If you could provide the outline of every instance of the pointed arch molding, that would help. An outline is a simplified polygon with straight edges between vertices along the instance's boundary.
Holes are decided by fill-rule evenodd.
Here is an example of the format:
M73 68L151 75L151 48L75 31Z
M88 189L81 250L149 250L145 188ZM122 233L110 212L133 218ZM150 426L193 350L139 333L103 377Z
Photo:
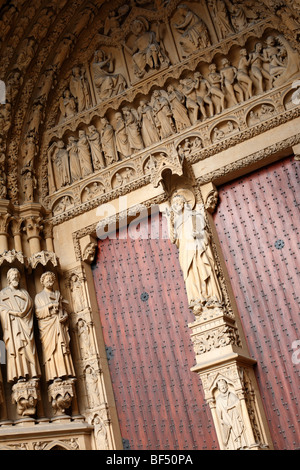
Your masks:
M97 47L114 48L124 41L130 34L131 23L137 16L145 18L149 22L156 22L170 29L170 21L176 12L179 0L168 0L161 9L162 2L157 1L154 8L149 8L145 2L138 2L126 12L121 2L116 2L116 8L123 13L122 28L113 34L104 35L104 18L111 12L112 6L96 0L82 0L57 2L53 0L49 2L37 2L29 7L24 1L5 12L7 18L4 29L1 52L4 58L0 67L0 77L8 86L8 104L3 123L5 139L3 143L7 156L6 162L9 198L15 203L22 202L24 191L26 197L26 182L20 185L21 170L20 161L26 164L33 158L36 176L24 171L29 185L36 177L35 195L30 198L45 197L48 193L46 148L51 134L51 129L55 129L60 99L67 84L68 84L73 65L86 64ZM201 6L205 11L212 38L211 46L198 54L183 58L176 42L172 45L173 57L169 67L161 69L156 75L156 85L163 87L170 78L179 78L188 71L194 71L197 65L202 62L210 63L216 55L227 55L233 46L243 45L252 37L262 37L265 31L276 28L290 38L292 44L297 44L292 33L287 32L276 9L269 9L272 2L265 1L266 5L259 8L262 19L250 24L241 32L220 39L212 28L212 14L201 1ZM85 124L91 121L95 115L104 114L106 110L119 108L122 102L132 103L138 95L148 94L152 87L152 75L144 76L142 80L134 80L127 64L123 70L130 82L128 88L116 99L101 103L101 110L96 104L87 113L79 114L64 126L72 130L81 123ZM168 30L168 34L173 38L175 33ZM28 19L18 23L25 15ZM63 128L59 126L58 136ZM286 25L291 28L291 22Z
M108 367L90 264L95 257L97 228L109 226L111 219L103 218L99 223L96 208L110 201L114 204L120 196L128 196L130 208L116 213L117 226L129 221L142 208L150 212L152 206L169 207L173 192L182 183L192 188L202 208L205 204L208 238L213 239L212 220L209 213L213 211L217 190L214 186L295 151L298 156L300 109L292 100L294 78L300 76L299 37L296 21L300 16L289 0L284 8L281 2L248 0L244 3L254 7L243 22L225 33L217 22L211 2L203 0L186 3L195 14L201 12L209 36L201 34L202 47L190 52L186 38L175 25L180 23L181 0L142 0L105 2L101 0L39 0L30 3L20 0L4 7L0 23L0 79L6 83L7 102L0 110L0 266L6 269L12 265L21 269L24 282L27 272L32 278L30 287L34 296L40 290L39 277L47 268L58 273L59 288L71 307L70 328L77 380L76 389L80 413L74 405L74 423L64 421L65 429L60 433L55 431L55 419L49 424L35 426L35 436L27 443L21 426L7 426L15 431L2 438L3 448L40 448L40 436L44 447L115 449L123 447ZM156 94L163 103L169 85L180 86L186 104L188 80L200 72L207 79L210 65L215 64L220 72L224 58L237 65L237 57L244 48L250 55L258 41L265 43L269 35L276 35L276 47L296 64L296 70L281 81L281 60L273 85L261 91L257 82L253 94L235 104L232 92L225 107L217 101L198 102L199 112L195 118L193 107L183 106L171 120L159 121L159 116L142 144L137 137L129 150L113 146L105 155L95 149L91 172L87 159L82 163L86 173L79 175L76 165L72 169L72 178L65 168L54 165L54 155L69 159L73 138L78 141L80 132L89 130L89 137L106 127L115 136L118 122L116 115L121 111L134 120L143 99L154 104ZM222 384L226 387L238 415L243 417L244 428L238 448L272 447L253 370L255 359L249 357L237 312L231 306L232 297L229 282L222 271L217 243L212 244L227 310L218 309L204 317L195 312L195 322L189 325L196 358L194 370L201 378L206 399L210 405L221 448L228 448L218 414ZM134 46L132 24L139 17L139 24L152 38L151 61L129 52ZM96 59L110 66L106 74L119 91L110 97L108 88L97 86L92 66L96 51L100 51ZM76 91L71 82L79 69L88 91L72 102ZM217 345L212 354L203 350L204 334L212 334ZM219 343L219 330L223 335L227 344ZM110 15L111 10L118 11L118 20ZM158 139L153 137L158 128L160 132ZM212 104L216 112L208 113ZM104 18L112 18L110 25ZM248 390L253 400L248 401ZM120 21L120 28L113 22Z

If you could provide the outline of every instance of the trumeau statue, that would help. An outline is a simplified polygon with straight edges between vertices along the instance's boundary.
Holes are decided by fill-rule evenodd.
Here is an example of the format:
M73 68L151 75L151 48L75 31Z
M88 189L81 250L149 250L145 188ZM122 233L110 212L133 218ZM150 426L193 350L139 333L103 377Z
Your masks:
M8 382L13 382L16 380L25 380L39 377L41 374L34 338L32 309L34 304L27 291L19 287L20 279L20 272L15 268L11 268L7 274L8 286L1 291L0 296L0 314L4 340L7 352L7 378Z
M61 378L75 377L71 353L69 347L70 339L68 325L68 314L65 309L67 302L61 295L59 291L53 288L56 278L54 274L50 272L45 272L41 277L40 281L44 288L43 291L35 296L35 311L38 322L43 352L43 361L45 368L45 376L47 382Z
M222 293L216 271L217 267L211 247L204 214L199 208L193 209L194 202L188 201L189 190L179 190L172 196L171 203L171 213L166 212L170 222L170 239L173 244L174 242L179 250L179 260L183 273L189 304L191 306L205 306L209 308L220 307L223 301Z

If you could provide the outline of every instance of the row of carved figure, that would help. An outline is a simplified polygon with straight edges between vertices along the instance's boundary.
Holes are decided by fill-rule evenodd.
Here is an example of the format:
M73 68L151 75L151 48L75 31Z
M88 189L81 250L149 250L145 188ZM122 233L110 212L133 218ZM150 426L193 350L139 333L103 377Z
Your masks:
M238 67L231 65L227 58L222 59L222 66L218 72L215 63L209 64L209 72L206 78L199 71L179 80L177 84L168 84L167 89L154 90L149 99L142 99L136 108L125 106L114 115L114 126L105 116L101 120L101 128L99 132L93 124L88 127L89 135L83 130L78 130L78 139L70 135L66 148L62 140L52 143L48 151L49 159L53 163L52 170L53 187L57 190L91 174L95 171L108 166L158 142L197 123L224 111L226 108L251 98L255 93L259 94L273 87L275 81L281 77L287 70L287 50L282 40L273 36L268 36L265 48L261 43L257 43L253 52L248 55L246 49L241 49Z
M135 39L130 47L124 40L122 44L124 49L132 59L134 75L141 79L148 70L156 70L163 66L168 66L171 62L162 40L159 23L152 31L147 18L140 16L131 22L131 31ZM178 23L173 23L173 27L179 36L179 43L184 57L196 51L203 50L211 45L210 34L203 20L190 8L186 4L180 4L177 8L177 12L181 15ZM124 76L120 73L115 73L115 59L111 53L100 49L95 52L91 70L94 87L98 100L102 101L111 98L124 91L128 85ZM248 20L257 20L257 13L244 6L240 2L236 3L226 0L227 7L223 0L215 2L208 1L220 40L231 34L240 31L248 26ZM77 66L73 68L68 88L66 89L60 102L60 109L63 116L67 118L90 107L91 101L88 82L84 68ZM113 11L107 16L105 31L117 30L118 21L122 16Z
M6 351L7 381L13 384L14 395L19 395L20 399L16 399L18 410L18 414L23 416L34 414L37 394L32 392L41 376L41 370L34 336L33 319L33 307L38 321L39 331L43 354L43 363L46 381L53 387L58 389L62 384L66 385L66 380L76 378L69 346L70 341L68 320L69 316L66 310L67 301L63 299L61 293L53 288L57 277L51 272L45 272L41 277L42 291L36 295L33 301L26 290L20 287L20 272L15 268L10 268L7 274L7 286L0 291L0 317ZM27 399L23 393L28 384ZM54 409L58 403L52 403ZM73 395L71 391L69 398ZM68 383L68 388L72 384ZM59 407L61 412L63 407Z

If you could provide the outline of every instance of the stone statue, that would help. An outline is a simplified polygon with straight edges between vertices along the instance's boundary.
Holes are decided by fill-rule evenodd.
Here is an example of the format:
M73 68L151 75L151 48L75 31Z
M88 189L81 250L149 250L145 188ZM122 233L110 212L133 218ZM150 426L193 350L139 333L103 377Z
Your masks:
M208 105L209 109L209 115L211 118L214 114L214 107L213 102L210 96L210 90L211 86L207 79L204 78L200 72L196 71L194 74L195 87L197 103L198 103L201 113L205 119L208 117L205 105Z
M60 140L52 146L50 148L48 151L52 155L52 159L54 166L54 174L56 186L57 190L71 183L69 164L69 158L67 149L66 149L62 140ZM54 148L54 153L53 151Z
M77 66L73 68L69 86L70 91L75 99L76 97L77 105L77 109L79 113L85 110L90 108L91 104L90 98L89 94L88 83L84 75L84 72Z
M240 84L244 91L245 97L246 100L251 98L253 95L253 84L252 80L249 75L249 72L250 60L247 56L247 50L244 48L240 50L240 56L236 78L239 84Z
M179 42L181 46L185 57L192 53L206 48L210 46L211 44L208 31L206 26L202 19L185 4L181 4L176 8L181 12L183 16L183 20L178 24L174 24L174 26L180 34L180 38Z
M182 92L185 96L186 98L186 102L185 104L188 111L190 121L193 126L197 121L198 119L199 108L196 89L197 85L196 81L191 77L187 77L187 78L182 79L181 78L180 83L182 87Z
M230 23L226 6L223 0L208 0L208 4L213 15L214 24L215 24L218 34L220 40L226 38L230 34L234 33L234 29L232 27Z
M244 95L243 90L239 84L236 80L237 76L237 71L236 67L232 66L229 62L227 58L221 60L222 68L220 71L220 75L224 86L224 90L226 91L234 105L238 104L238 102L242 102L244 99ZM237 99L236 93L240 99Z
M86 134L84 130L79 130L79 138L77 142L78 152L79 159L82 173L82 177L84 177L89 175L94 172L93 171L89 142Z
M265 78L269 84L270 82L270 73L264 68L264 64L269 62L268 58L265 58L263 54L263 45L259 42L256 43L254 51L249 54L249 56L251 67L251 72L253 76L257 82L257 93L260 94L264 92L266 87L264 81Z
M205 217L202 211L192 209L192 204L189 204L187 196L179 193L175 193L171 200L171 213L167 213L170 221L170 239L173 244L174 242L179 250L179 260L183 273L189 303L190 307L196 305L209 308L219 307L222 305L223 299L221 290L217 275L217 268L212 251L210 243L210 238L207 229Z
M185 96L177 89L173 85L169 85L167 89L168 95L168 99L170 103L171 108L177 131L179 132L186 128L192 126L185 106Z
M215 103L216 113L218 114L225 110L225 96L221 88L221 86L222 80L220 75L217 71L217 66L213 63L209 65L208 83L209 81L210 85L210 92L212 97L215 98L214 105Z
M158 131L156 127L152 107L145 100L141 100L138 108L139 122L140 120L141 133L145 147L151 146L153 144L159 141L159 136Z
M125 122L121 113L117 112L115 115L116 122L115 131L116 147L121 159L129 157L131 154L131 149L129 143Z
M25 165L21 170L21 176L23 189L24 197L24 201L27 202L33 202L34 200L34 191L37 187L37 179L36 179L34 171L31 165Z
M100 49L95 52L94 57L94 61L92 65L93 78L97 96L101 101L112 97L124 91L127 87L127 83L123 75L118 73L114 75L114 65L111 54L106 55L106 53Z
M160 37L158 31L156 32L150 30L150 26L146 18L139 16L132 21L131 26L131 30L135 38L133 47L131 48L123 42L124 49L131 55L134 67L134 73L138 78L142 78L147 71L158 69L163 65L168 65L169 61Z
M239 398L232 392L229 391L228 383L224 378L217 381L217 386L219 393L216 399L216 409L220 425L223 444L227 450L237 450L246 446L244 435L245 426L244 426Z
M52 272L46 272L41 276L40 280L44 290L35 296L35 310L38 323L43 351L43 361L45 368L45 376L47 382L62 378L75 377L71 353L69 347L70 340L68 328L68 314L65 309L67 301L63 299L59 291L53 288L56 278Z
M172 112L168 101L166 97L161 94L163 93L159 90L154 90L153 95L153 100L152 105L156 126L158 127L161 139L168 137L176 132L172 117Z
M63 96L60 100L60 110L62 115L64 119L67 119L74 116L77 112L77 109L75 99L71 94L70 90L66 89L63 94Z
M137 115L135 115L135 110L126 107L122 109L125 122L127 136L128 136L129 145L131 149L132 153L144 149L144 144L141 136L139 124Z
M69 136L68 141L67 149L69 157L70 174L72 182L76 181L82 178L82 174L79 160L77 143L75 137L73 136Z
M90 132L87 138L90 146L92 159L94 170L98 170L104 168L105 164L103 154L101 147L100 134L97 130L94 125L90 125L88 128L89 132Z
M106 165L109 165L117 161L118 161L118 157L115 139L114 130L108 121L104 116L101 120L101 130L100 132L102 148L104 154Z
M244 8L243 2L237 1L235 0L234 3L230 0L225 0L230 16L231 23L233 27L236 32L240 32L248 26L248 22L247 15L248 17L248 12L246 8ZM253 20L254 19L256 15L252 15Z
M20 279L20 272L15 268L10 268L7 275L8 286L0 291L0 315L4 341L7 353L7 382L22 381L40 377L41 373L35 344L33 326L33 317L32 313L33 303L27 291L19 287Z

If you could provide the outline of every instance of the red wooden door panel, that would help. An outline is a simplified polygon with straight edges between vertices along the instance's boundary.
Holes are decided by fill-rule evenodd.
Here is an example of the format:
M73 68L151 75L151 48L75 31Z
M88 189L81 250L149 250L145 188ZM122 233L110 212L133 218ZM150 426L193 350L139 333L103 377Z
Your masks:
M300 241L300 163L288 158L220 188L220 202L215 217L216 226L247 338L251 354L258 362L256 368L257 376L275 448L280 449L291 449L300 448L299 416L299 378L300 366L295 359L295 342L300 340L299 324L300 302L300 259L299 255Z
M171 450L178 449L212 449L218 447L209 407L204 403L200 380L196 374L189 370L196 363L187 324L194 319L188 307L184 283L179 264L176 247L170 243L166 236L166 229L160 218L158 222L166 238L156 239L132 240L122 231L116 239L107 239L99 242L98 256L93 268L93 274L106 347L111 348L112 354L109 365L122 436L129 441L131 449ZM148 229L148 220L144 221Z

